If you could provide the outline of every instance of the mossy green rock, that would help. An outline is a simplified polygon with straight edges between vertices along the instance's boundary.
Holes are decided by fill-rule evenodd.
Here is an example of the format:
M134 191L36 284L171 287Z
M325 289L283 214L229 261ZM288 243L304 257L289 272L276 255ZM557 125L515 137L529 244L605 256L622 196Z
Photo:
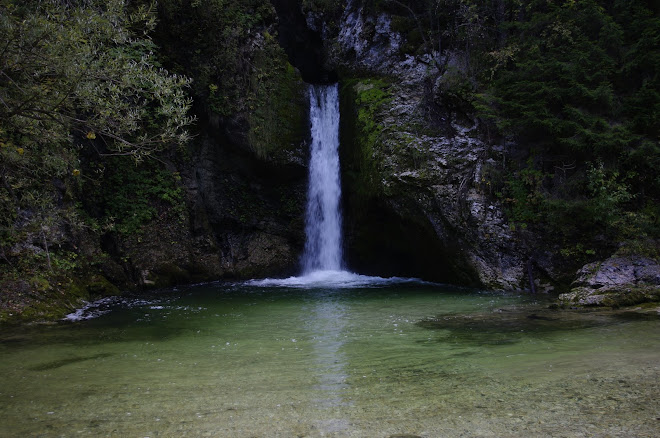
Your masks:
M420 276L428 279L470 285L481 285L501 289L519 289L524 278L524 266L513 234L508 228L499 204L489 199L482 169L498 154L477 138L479 124L448 115L447 123L436 124L420 111L426 104L425 73L412 64L407 72L388 77L374 75L346 78L342 85L342 127L341 140L344 190L347 207L349 263L376 274L379 268L398 275ZM388 259L403 261L388 263Z
M266 32L259 50L254 53L254 68L251 74L247 100L248 104L247 118L249 127L247 139L251 149L260 159L283 165L292 161L302 165L304 154L301 147L308 135L307 128L307 116L306 87L299 73L288 61L285 53L270 34Z
M107 278L101 275L93 275L89 280L86 285L87 291L91 297L105 297L119 295L121 292L119 288L115 285L110 282Z

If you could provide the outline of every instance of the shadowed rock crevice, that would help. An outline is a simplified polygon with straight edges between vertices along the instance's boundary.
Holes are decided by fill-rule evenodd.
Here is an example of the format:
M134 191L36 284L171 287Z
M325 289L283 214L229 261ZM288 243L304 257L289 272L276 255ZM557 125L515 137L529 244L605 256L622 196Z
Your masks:
M278 40L286 52L290 61L300 72L304 81L310 83L333 83L337 81L337 74L324 68L325 60L323 42L320 34L308 27L305 17L302 12L300 0L270 0L277 12L278 18Z
M359 272L371 275L415 277L438 282L475 286L479 285L478 277L462 253L458 242L450 239L441 240L432 225L417 215L402 216L393 208L374 199L367 202L362 201L359 207L355 204L347 209L347 254L349 266ZM354 200L348 192L349 201Z

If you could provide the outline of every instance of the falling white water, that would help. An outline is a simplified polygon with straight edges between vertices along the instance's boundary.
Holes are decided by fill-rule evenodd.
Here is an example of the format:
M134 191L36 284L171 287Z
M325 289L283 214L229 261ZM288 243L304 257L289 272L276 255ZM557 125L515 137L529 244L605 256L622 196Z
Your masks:
M302 262L304 275L316 271L338 271L343 268L342 253L342 221L340 209L341 188L338 150L339 144L339 110L338 87L334 85L312 85L309 92L310 100L311 144L310 155L308 195L306 215L306 242Z
M340 208L341 191L338 149L339 145L339 114L338 85L327 86L315 85L310 87L310 115L312 144L310 154L308 196L306 215L306 242L302 260L302 276L279 279L269 279L251 280L245 283L251 286L274 287L313 288L323 287L348 288L377 287L409 282L420 283L418 279L394 277L390 278L374 277L357 274L344 270L342 247L342 220Z

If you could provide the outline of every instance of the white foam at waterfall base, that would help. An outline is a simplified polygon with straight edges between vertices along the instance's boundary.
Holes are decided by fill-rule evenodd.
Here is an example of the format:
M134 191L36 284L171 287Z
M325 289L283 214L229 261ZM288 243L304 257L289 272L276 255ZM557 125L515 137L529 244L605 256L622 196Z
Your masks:
M318 270L303 275L280 279L271 278L247 281L245 284L249 286L266 287L283 287L309 289L320 288L346 288L383 287L397 284L410 283L420 284L425 283L419 279L414 278L392 277L388 278L373 276L362 275L342 270Z

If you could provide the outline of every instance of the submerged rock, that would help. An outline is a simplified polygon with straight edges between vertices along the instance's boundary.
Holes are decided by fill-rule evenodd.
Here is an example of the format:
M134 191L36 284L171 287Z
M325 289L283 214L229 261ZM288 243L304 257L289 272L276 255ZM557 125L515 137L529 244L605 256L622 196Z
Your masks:
M557 332L572 331L608 326L630 320L641 319L657 319L660 315L660 307L653 305L622 309L601 308L581 309L560 309L555 306L551 307L540 303L516 306L506 306L483 312L446 314L417 321L417 326L430 330L436 331L441 342L451 341L462 346L475 345L509 345L524 341L530 337L545 337Z

